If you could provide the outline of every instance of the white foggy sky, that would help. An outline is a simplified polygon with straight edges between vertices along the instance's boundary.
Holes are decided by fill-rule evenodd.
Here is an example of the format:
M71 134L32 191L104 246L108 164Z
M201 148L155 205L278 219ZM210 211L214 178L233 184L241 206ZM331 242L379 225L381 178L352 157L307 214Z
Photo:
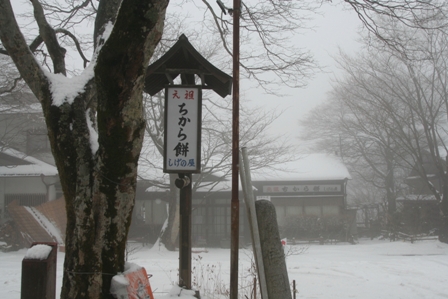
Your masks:
M354 53L359 47L356 41L361 23L354 12L347 6L342 5L342 1L336 1L336 5L325 2L319 10L323 15L314 15L312 20L307 22L306 26L314 29L305 31L300 35L294 37L300 49L309 50L318 64L325 68L326 73L318 72L313 78L308 80L308 86L301 89L291 89L286 87L280 91L287 96L280 97L266 94L259 88L254 88L255 84L243 79L240 84L241 101L249 101L250 105L257 106L262 105L268 110L284 110L283 114L274 122L269 131L273 134L287 134L293 144L299 144L298 136L300 128L298 122L310 109L325 100L326 94L330 89L334 77L341 73L336 67L333 57L337 54L339 46L343 51ZM181 7L187 10L190 15L195 13L194 2L188 2ZM24 8L24 1L13 1L15 8ZM25 7L32 8L28 2ZM79 67L82 63L76 62ZM211 5L216 3L212 0Z
M313 22L316 27L305 35L297 36L297 43L302 47L310 50L318 64L325 68L325 72L319 72L312 79L308 80L308 86L301 89L295 89L285 88L283 92L289 95L285 97L277 97L272 95L260 94L258 90L254 89L250 90L245 90L245 81L241 83L242 93L250 99L253 105L258 105L259 101L268 109L286 110L275 122L270 130L271 134L285 134L289 135L289 139L295 144L300 144L298 137L300 129L298 122L308 111L325 100L327 92L331 90L332 79L341 75L341 71L337 68L333 58L338 52L338 47L344 51L353 54L359 49L359 44L355 41L358 37L358 32L361 26L361 22L353 11L343 9L342 5L334 6L336 5L325 4L321 9L324 13L323 17L317 14Z

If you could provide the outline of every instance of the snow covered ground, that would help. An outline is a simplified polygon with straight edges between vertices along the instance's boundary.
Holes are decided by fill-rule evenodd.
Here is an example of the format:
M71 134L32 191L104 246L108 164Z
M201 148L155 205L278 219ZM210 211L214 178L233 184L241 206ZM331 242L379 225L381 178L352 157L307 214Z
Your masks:
M288 279L296 281L298 291L297 298L317 298L321 299L348 298L376 299L381 298L403 299L422 298L434 299L439 298L448 298L448 245L435 241L419 241L413 244L401 241L393 242L374 240L360 240L359 244L353 245L342 243L334 245L298 245L289 247L289 252L304 251L299 254L287 254ZM134 244L134 250L130 250L129 261L145 267L148 273L152 275L150 282L156 299L170 298L168 292L173 289L173 283L177 281L178 252L170 252L157 248L142 247L138 244ZM193 253L193 263L194 273L192 277L193 283L198 282L210 289L228 290L230 250L226 249L203 249ZM26 249L16 252L0 253L0 298L11 299L19 299L21 286L21 262L26 253ZM250 266L251 254L250 250L241 250L239 254L240 258L240 277L247 276L241 284L244 288L250 280ZM57 289L60 290L64 253L58 253ZM227 297L218 295L216 290L214 295L207 296L201 292L201 296L206 299ZM185 294L181 294L180 298L193 298ZM241 295L251 287L238 291Z

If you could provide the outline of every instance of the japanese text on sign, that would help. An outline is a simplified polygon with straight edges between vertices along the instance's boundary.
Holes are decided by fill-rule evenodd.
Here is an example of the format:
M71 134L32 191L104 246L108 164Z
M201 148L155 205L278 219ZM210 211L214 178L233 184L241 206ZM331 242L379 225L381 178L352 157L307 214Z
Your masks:
M320 185L275 185L263 186L263 192L266 193L301 193L324 192L341 192L341 185L337 184L324 184Z
M166 89L166 126L164 168L166 172L195 172L199 171L200 161L199 156L200 150L198 145L200 140L200 124L201 92L199 88L191 87L172 86Z

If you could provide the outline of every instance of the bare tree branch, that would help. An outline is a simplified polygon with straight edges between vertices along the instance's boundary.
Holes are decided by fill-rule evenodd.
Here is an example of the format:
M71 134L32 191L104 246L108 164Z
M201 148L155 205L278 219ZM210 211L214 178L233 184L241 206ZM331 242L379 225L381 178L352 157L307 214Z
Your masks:
M30 0L33 5L34 9L34 13L35 19L39 27L39 31L40 35L45 43L48 50L54 66L54 73L61 73L66 76L65 60L65 56L66 50L61 47L57 39L55 30L50 26L47 21L42 7L38 0Z
M47 79L33 55L29 49L16 21L14 15L12 8L8 0L0 0L0 37L6 50L13 60L19 71L19 72L35 95L40 101L44 97L42 91L41 84L47 84Z

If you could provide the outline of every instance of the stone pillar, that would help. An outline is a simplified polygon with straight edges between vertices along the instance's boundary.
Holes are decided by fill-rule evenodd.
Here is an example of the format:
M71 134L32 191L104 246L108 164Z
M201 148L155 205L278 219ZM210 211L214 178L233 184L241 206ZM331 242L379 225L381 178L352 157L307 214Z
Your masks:
M266 279L268 295L267 297L271 299L291 299L291 293L283 248L281 243L276 214L274 205L269 200L257 200L255 203L257 215L262 254Z

